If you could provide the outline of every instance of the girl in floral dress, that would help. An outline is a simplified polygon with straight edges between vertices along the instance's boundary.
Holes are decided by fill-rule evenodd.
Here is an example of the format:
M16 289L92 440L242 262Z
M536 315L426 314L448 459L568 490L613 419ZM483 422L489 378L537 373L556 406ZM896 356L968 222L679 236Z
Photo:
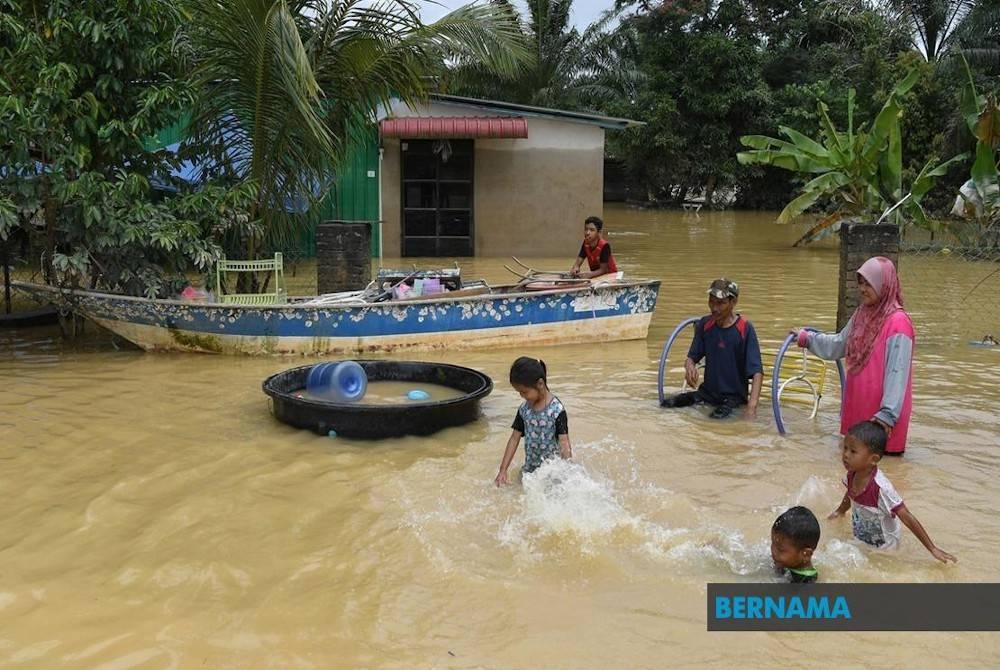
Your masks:
M494 483L498 486L509 484L507 472L522 437L525 437L525 461L523 472L528 473L538 468L542 462L557 455L568 460L573 455L568 435L568 420L566 411L560 400L547 387L547 370L543 361L521 356L511 366L509 379L512 386L524 400L518 409L512 425L512 430Z

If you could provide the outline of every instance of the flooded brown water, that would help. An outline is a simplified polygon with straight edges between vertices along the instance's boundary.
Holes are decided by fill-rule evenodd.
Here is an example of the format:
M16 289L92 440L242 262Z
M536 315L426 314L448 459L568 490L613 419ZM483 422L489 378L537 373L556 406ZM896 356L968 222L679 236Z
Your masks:
M826 398L815 423L794 412L782 438L763 404L758 421L711 422L695 409L665 411L656 405L656 366L662 343L677 321L705 311L705 288L722 273L742 283L741 307L771 349L796 324L832 328L835 313L837 253L834 248L790 249L801 228L774 226L770 214L690 215L609 208L605 215L618 262L631 275L663 278L663 287L647 342L411 355L479 368L497 382L478 422L431 436L366 443L318 436L281 425L270 418L260 382L302 360L149 354L120 348L103 332L69 345L51 331L0 332L0 666L21 668L424 668L867 667L874 661L894 667L997 667L1000 637L973 633L707 633L706 583L769 580L768 531L775 515L791 504L806 504L823 520L841 498L836 397ZM1000 348L972 348L967 341L1000 330L996 291L967 303L962 299L990 269L933 256L903 259L904 292L917 327L914 416L907 456L883 467L937 544L960 557L958 566L940 566L908 532L898 554L876 555L851 544L849 521L825 522L816 564L824 582L1000 582L998 417ZM511 360L522 354L542 356L550 368L550 386L568 408L575 460L499 491L492 484L519 398L505 381ZM462 263L465 276L505 281L504 259L471 259ZM574 249L561 259L520 259L540 269L569 267Z

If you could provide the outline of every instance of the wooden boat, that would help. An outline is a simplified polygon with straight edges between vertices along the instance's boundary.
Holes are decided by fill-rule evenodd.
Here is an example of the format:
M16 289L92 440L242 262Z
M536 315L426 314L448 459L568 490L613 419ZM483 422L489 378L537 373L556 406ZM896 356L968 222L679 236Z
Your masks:
M74 311L148 351L182 351L253 355L284 354L356 356L369 353L414 350L482 348L638 339L645 339L660 287L659 280L623 280L608 276L581 283L529 291L523 284L491 287L483 283L463 286L462 290L410 299L369 302L361 292L309 298L291 298L284 305L241 305L134 297L16 282L12 285L40 300Z

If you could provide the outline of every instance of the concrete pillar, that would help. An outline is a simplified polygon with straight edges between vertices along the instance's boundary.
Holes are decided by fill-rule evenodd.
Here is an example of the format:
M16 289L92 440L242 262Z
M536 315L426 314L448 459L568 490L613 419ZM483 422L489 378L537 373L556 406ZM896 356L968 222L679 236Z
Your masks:
M321 294L364 289L371 280L371 223L360 221L327 221L317 225L316 242L317 293Z
M868 224L845 224L840 227L840 254L839 287L837 318L837 331L841 330L846 325L858 304L858 293L856 277L856 271L865 261L874 256L883 256L892 260L898 266L900 242L900 233L897 225L887 224L874 225Z

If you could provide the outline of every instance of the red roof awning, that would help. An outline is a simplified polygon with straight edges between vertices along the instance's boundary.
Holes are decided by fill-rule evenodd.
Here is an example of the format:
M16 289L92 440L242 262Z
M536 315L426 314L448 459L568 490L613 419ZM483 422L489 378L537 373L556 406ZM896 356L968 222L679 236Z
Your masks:
M452 139L475 138L528 138L527 119L522 117L402 117L385 119L380 122L380 132L383 137L410 139Z

